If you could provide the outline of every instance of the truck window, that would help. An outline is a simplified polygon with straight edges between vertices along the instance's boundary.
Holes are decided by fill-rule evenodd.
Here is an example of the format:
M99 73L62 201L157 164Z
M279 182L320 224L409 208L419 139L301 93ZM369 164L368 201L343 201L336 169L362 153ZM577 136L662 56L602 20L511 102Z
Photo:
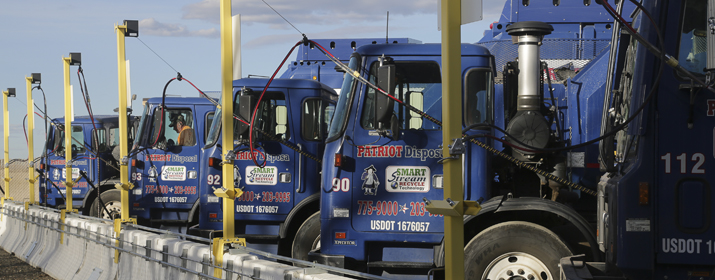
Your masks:
M258 110L254 120L255 129L259 129L263 132L257 134L259 139L263 138L262 134L265 133L286 140L290 138L290 131L288 128L288 114L284 94L281 92L266 92L258 106ZM234 119L234 125L238 126L238 121ZM238 103L234 104L234 108L238 108ZM235 135L234 139L238 139L238 135Z
M194 129L194 124L193 115L190 109L164 109L163 113L158 107L153 114L152 127L152 136L149 144L154 147L158 148L176 146L192 146L196 145L196 135Z
M72 140L72 146L71 148L73 153L84 153L86 150L84 144L85 143L84 138L84 134L83 130L81 126L73 126L71 134ZM58 129L54 131L58 132L55 136L54 142L55 152L59 154L64 154L65 148L65 141L64 137L65 137L64 131Z
M137 149L139 146L144 134L145 124L147 114L148 116L149 110L149 106L150 105L146 104L139 122L138 127L135 133L131 133L135 135L133 146L132 150L133 149Z
M683 2L682 19L678 57L681 65L686 69L696 74L703 74L706 67L707 42L706 38L707 32L707 1L703 0L687 0Z
M215 114L215 112L210 112L206 114L206 116L204 128L204 139L205 143L209 135L210 129L214 120Z
M93 133L92 134L96 140L93 140L93 147L99 152L103 152L107 150L107 144L106 139L107 141L106 133L105 129L101 128L99 129L93 129ZM110 136L112 132L110 130Z
M479 123L491 123L492 121L491 111L492 87L492 71L489 69L470 69L466 75L464 90L465 89L464 105L463 114L465 119L464 121L466 126Z
M314 141L322 141L327 134L327 128L333 112L335 105L322 99L314 98L305 101L303 105L302 120L302 136L305 140Z
M396 81L395 97L405 103L409 104L433 117L437 119L441 119L441 97L442 91L440 67L438 63L431 61L395 61L397 83ZM398 119L399 125L402 129L423 130L439 129L439 126L429 121L425 121L416 113L408 110L395 101L394 114ZM366 129L374 129L374 104L375 90L368 87L363 108L361 120L362 127ZM376 75L379 62L374 62L371 67L368 80L372 83L376 83Z

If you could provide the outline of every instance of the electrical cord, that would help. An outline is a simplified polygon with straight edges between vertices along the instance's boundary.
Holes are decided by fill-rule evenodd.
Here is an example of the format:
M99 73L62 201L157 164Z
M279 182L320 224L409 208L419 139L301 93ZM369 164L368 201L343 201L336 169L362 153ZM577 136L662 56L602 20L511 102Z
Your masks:
M252 115L249 127L249 146L251 150L251 156L253 153L253 133L255 118L258 112L261 101L270 85L278 72L282 67L297 46L301 44L305 44L307 45L309 41L303 33L303 40L298 42L293 46L274 72L268 81L259 97L254 111ZM255 158L252 156L252 159L255 165L262 168L265 166L265 161L263 165L260 165Z

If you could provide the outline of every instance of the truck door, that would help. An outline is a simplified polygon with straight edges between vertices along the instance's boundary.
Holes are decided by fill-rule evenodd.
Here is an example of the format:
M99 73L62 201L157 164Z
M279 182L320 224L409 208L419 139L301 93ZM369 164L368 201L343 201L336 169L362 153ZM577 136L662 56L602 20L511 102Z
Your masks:
M48 154L50 162L48 178L58 187L63 194L66 194L66 186L63 184L66 180L66 152L71 152L74 160L72 164L72 178L75 179L79 178L79 171L82 170L90 174L91 163L93 158L89 153L86 148L91 146L84 140L90 140L88 131L86 136L82 125L73 125L71 130L72 144L70 148L65 148L65 130L54 128L54 137L52 147ZM77 207L81 206L83 195L87 192L88 184L83 178L74 186L73 191L74 204ZM48 186L49 191L56 192L50 183Z
M253 162L250 149L245 145L239 148L236 154L237 159L235 164L242 179L241 185L245 187L243 195L236 199L237 219L248 218L240 216L246 214L274 214L285 215L289 213L292 208L295 194L295 180L299 179L296 173L298 162L297 155L295 151L268 137L273 137L291 142L292 137L300 137L294 133L293 126L300 125L297 121L293 123L289 117L293 108L288 108L285 94L281 91L266 92L262 99L257 111L254 122L254 128L262 132L254 131L254 142L257 146L253 153L256 157L258 164L263 166L258 166Z
M442 165L437 162L443 157L440 146L442 142L442 133L438 125L410 111L395 102L389 122L375 122L375 90L368 87L361 101L361 112L358 117L359 121L355 128L351 137L353 154L356 158L355 169L352 180L353 211L358 211L353 214L352 227L359 231L407 233L412 232L443 232L443 219L426 211L423 198L434 200L442 199L443 193L441 183ZM441 78L439 62L435 61L415 60L411 61L407 58L394 58L396 73L395 97L403 102L423 111L441 121ZM375 84L379 61L367 61L370 70L368 79ZM347 191L341 182L333 183L333 191ZM392 126L400 129L390 131L388 136L384 131Z
M152 209L190 209L195 199L189 199L189 195L196 195L198 160L200 149L194 106L188 105L160 108L154 107L151 119L147 121L149 136L145 141L146 149L138 156L144 163L143 170L133 175L135 180L142 183L144 207ZM186 214L172 214L165 210L169 214L159 217L160 214L152 214L152 219L173 220L187 220Z
M711 186L715 165L713 161L713 143L715 143L715 101L707 90L698 88L689 89L690 82L684 77L672 77L679 74L666 69L665 73L674 73L663 80L657 96L659 109L668 113L656 118L657 126L657 157L658 166L652 186L640 184L639 188L649 188L651 194L641 192L640 207L644 208L649 204L654 206L656 215L653 219L626 219L626 231L631 234L652 230L656 232L657 263L664 264L710 265L715 264L715 227L713 223L715 192ZM706 50L706 46L712 42L709 34L707 5L714 2L688 0L683 2L682 21L679 35L679 60L685 68L699 76L705 77L706 60L711 60L714 54ZM649 197L656 200L648 202ZM651 223L656 226L651 230Z

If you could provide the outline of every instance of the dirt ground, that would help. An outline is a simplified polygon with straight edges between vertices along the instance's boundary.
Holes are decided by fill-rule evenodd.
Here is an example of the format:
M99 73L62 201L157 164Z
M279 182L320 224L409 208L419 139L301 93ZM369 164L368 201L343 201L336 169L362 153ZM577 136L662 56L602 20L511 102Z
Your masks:
M44 280L55 279L44 273L38 268L33 267L20 259L4 250L0 249L0 280L31 279Z

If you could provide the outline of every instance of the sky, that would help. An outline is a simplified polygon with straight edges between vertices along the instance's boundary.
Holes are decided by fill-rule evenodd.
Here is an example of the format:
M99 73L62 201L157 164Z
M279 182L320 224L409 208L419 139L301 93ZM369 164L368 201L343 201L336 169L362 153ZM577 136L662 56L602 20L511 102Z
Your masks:
M82 67L94 114L114 114L113 109L118 107L117 41L114 26L128 20L139 20L139 38L126 38L126 57L130 62L131 93L139 97L132 104L136 114L141 114L141 99L161 95L165 84L179 72L203 91L219 91L221 86L219 0L126 0L118 1L96 0L5 0L0 3L0 90L16 88L17 96L8 100L10 127L10 158L28 158L28 149L22 121L27 113L27 91L25 79L33 73L41 73L49 118L64 117L63 57L68 57L70 52L80 52L82 56ZM440 43L442 34L437 28L438 0L432 0L233 0L232 15L241 14L242 75L271 75L294 44L302 38L299 32L273 11L267 3L311 39L385 38L386 14L389 10L389 37L394 38L412 38L427 43ZM483 0L483 20L461 26L462 42L471 43L478 41L491 22L498 20L505 0ZM74 87L75 115L88 115L80 92L76 66L70 66L70 82ZM40 156L45 139L44 122L36 116L34 134L34 157ZM197 91L187 83L171 82L166 93L181 96L198 96ZM34 90L32 96L39 107L44 108L42 91ZM284 65L279 74L286 70Z

